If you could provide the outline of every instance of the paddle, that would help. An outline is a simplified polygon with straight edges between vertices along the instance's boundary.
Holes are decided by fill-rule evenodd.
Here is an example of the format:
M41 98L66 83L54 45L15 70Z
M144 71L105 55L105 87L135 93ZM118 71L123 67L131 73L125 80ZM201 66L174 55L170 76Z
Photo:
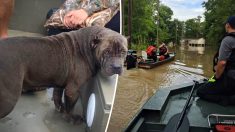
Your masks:
M187 117L186 115L185 117L188 108L189 108L188 106L190 102L196 86L198 83L198 82L193 80L194 82L194 84L192 88L189 96L188 97L185 105L182 112L174 115L169 121L164 130L164 132L189 132L189 121Z

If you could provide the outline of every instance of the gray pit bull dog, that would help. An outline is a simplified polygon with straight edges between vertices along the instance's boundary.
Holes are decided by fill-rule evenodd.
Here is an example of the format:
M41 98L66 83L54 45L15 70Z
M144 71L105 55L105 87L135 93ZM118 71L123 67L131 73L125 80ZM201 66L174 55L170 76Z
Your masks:
M101 27L90 27L66 33L62 33L57 35L39 38L40 37L16 37L0 40L0 118L4 117L12 111L18 100L21 94L22 90L32 90L39 87L54 87L53 96L56 108L70 115L76 102L79 97L79 87L96 74L100 70L102 74L109 76L122 73L124 58L126 57L127 47L127 41L125 37L109 29ZM64 95L65 101L63 106L62 97L64 91Z

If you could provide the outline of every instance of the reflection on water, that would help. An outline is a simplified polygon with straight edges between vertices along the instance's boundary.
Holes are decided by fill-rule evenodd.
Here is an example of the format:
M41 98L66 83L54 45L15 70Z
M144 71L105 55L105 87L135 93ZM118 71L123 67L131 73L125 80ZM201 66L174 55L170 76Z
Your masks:
M206 47L204 53L196 51L191 51L187 48L178 47L180 48L176 48L176 56L175 61L169 63L149 70L140 69L136 69L126 70L123 75L119 77L119 79L114 106L110 122L108 131L111 132L123 130L129 122L143 105L147 99L153 95L159 88L172 85L179 84L191 81L194 79L196 80L201 79L204 77L209 77L213 74L212 67L212 60L213 56L216 51L216 47ZM174 47L173 49L170 51L174 51Z
M194 51L199 53L197 54L204 54L205 48L206 47L193 47L189 46L188 49L188 51Z

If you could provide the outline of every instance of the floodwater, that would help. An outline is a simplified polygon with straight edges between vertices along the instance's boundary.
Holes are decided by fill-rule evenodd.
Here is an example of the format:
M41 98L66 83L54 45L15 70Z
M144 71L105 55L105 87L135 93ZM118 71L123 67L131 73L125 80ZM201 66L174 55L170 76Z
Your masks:
M183 47L173 48L169 51L176 51L176 56L175 60L171 62L149 70L141 69L137 69L139 68L129 70L125 70L123 75L119 77L118 86L116 93L116 96L112 113L108 130L108 132L123 131L129 122L143 105L147 99L151 97L159 88L192 81L193 80L197 80L202 79L205 77L210 77L213 75L212 66L212 61L214 54L216 51L216 47L210 47L202 48L190 47L190 48L182 46Z

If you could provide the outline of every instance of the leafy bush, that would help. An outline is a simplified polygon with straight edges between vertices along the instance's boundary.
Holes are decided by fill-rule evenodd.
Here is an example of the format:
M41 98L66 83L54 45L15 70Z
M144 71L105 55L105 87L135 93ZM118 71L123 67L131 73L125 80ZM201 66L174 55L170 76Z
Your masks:
M131 49L140 51L141 50L146 50L148 45L149 44L132 44Z

